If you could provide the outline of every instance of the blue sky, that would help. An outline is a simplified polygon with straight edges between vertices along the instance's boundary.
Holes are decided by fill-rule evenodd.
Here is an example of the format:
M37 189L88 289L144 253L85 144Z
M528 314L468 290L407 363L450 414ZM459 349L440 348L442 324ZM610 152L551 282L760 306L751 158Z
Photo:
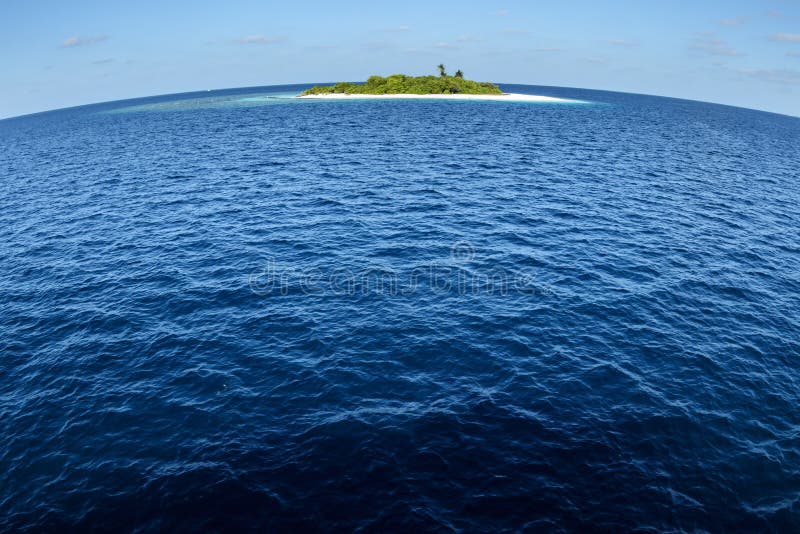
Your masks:
M3 0L0 16L0 118L80 104L185 91L263 85L363 79L372 74L429 74L439 62L464 71L469 79L603 89L680 97L736 105L800 116L800 0L722 0L658 2L639 0L547 0L470 1L466 0L331 1L273 2L246 0L173 2L145 0L130 2L50 0Z

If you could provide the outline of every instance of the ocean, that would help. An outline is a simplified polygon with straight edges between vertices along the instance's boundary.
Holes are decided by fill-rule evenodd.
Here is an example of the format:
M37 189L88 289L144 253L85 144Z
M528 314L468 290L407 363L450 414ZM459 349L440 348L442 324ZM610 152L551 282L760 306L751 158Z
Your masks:
M505 91L579 99L583 104L403 100L303 101L287 98L307 86L263 87L166 96L72 108L0 121L0 531L575 531L800 531L800 119L745 109L649 96L563 88L502 85Z

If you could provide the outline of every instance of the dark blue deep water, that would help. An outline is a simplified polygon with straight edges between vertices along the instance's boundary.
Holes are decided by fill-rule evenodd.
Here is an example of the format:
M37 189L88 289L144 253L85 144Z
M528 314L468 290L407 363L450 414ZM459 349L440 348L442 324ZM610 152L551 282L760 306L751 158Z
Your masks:
M154 98L57 111L0 122L0 530L192 531L273 530L445 531L564 530L796 531L800 525L800 119L702 103L605 92L506 86L508 90L579 98L588 104L413 101L299 101L287 99L298 87L259 88Z

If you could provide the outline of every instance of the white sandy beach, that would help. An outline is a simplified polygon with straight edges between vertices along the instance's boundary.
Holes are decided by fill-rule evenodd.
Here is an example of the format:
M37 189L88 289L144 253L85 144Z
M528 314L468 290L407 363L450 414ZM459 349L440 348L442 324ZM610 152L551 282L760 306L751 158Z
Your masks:
M388 94L382 95L360 94L331 93L326 94L298 96L297 98L306 99L344 100L359 99L424 99L447 100L478 100L497 101L520 102L540 102L563 103L578 103L581 101L544 96L510 93L506 93L499 95L461 94Z

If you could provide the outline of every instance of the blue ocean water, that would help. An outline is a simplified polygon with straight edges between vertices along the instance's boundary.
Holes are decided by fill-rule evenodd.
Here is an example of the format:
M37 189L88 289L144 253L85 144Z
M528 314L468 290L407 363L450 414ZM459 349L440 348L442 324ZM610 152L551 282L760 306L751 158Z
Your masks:
M800 531L800 119L750 110L638 95L527 86L503 86L508 91L576 98L584 105L425 101L296 101L297 86L176 95L77 108L0 121L0 530L59 531L393 530L398 531L637 530Z

